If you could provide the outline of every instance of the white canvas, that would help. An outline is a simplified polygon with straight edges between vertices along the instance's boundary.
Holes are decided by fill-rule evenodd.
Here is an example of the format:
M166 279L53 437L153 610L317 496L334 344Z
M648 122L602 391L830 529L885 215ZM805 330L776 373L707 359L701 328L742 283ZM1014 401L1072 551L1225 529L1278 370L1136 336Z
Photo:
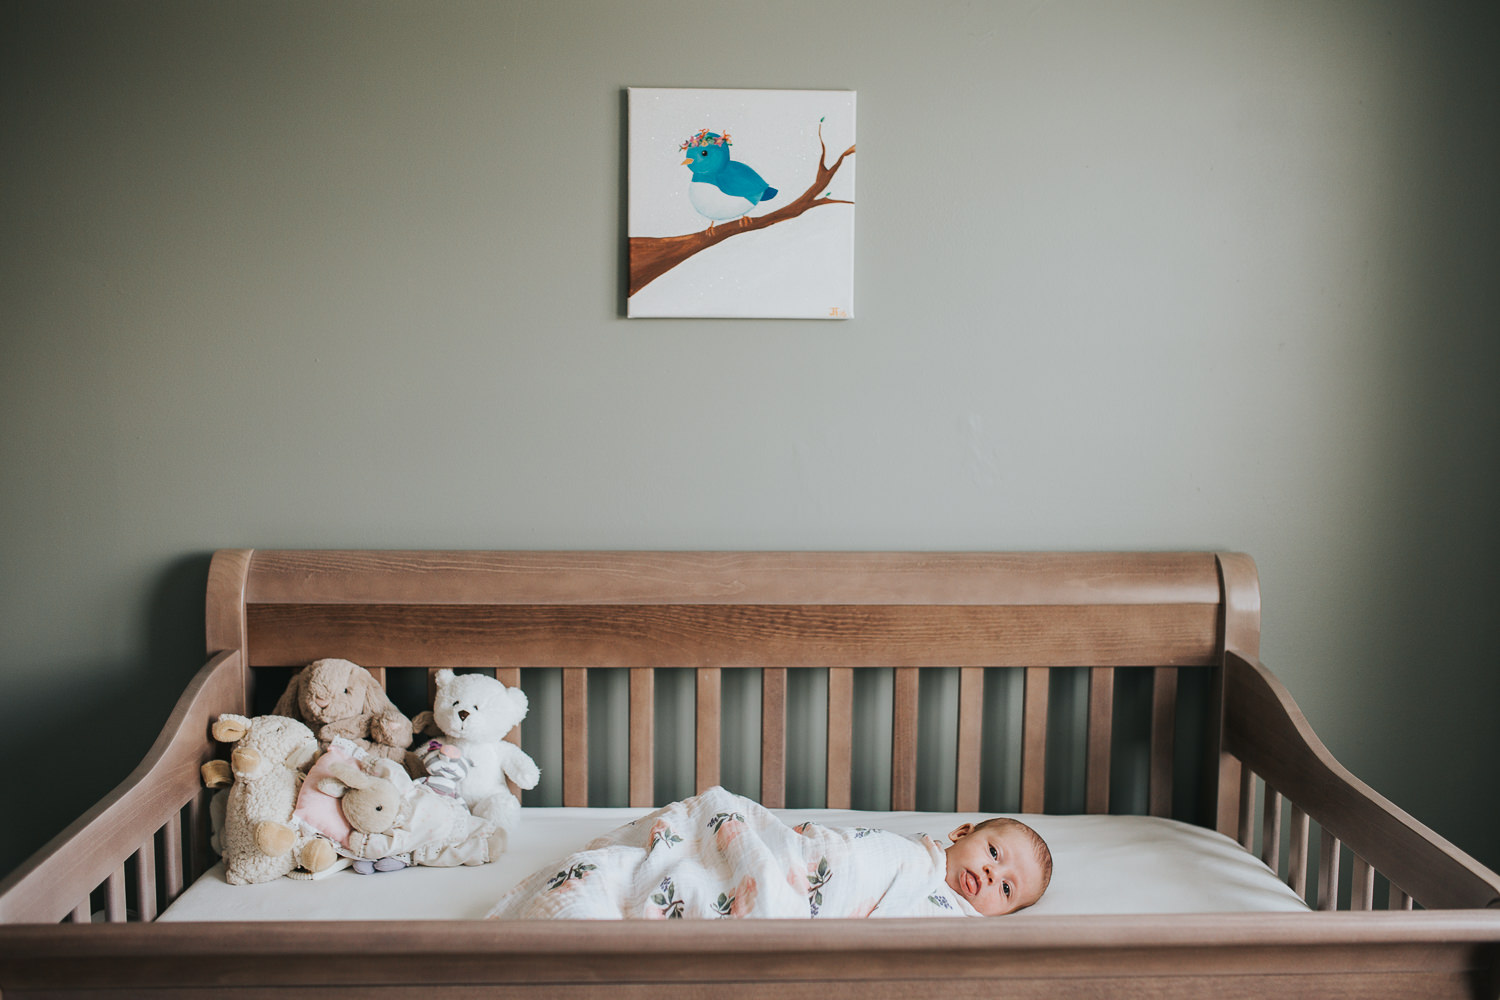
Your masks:
M852 319L855 156L855 92L819 91L632 88L628 92L628 170L631 289L626 312L629 317L739 317ZM718 183L731 169L704 174L683 163L688 158L715 156L722 164L726 150L735 183ZM654 258L671 264L637 286ZM744 193L764 187L776 190L771 196ZM819 185L820 166L834 172Z

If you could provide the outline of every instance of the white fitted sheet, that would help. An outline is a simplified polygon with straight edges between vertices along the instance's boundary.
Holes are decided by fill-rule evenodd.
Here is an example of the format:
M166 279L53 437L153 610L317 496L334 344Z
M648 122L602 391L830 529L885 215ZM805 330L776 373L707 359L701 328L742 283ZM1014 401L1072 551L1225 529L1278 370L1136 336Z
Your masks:
M1306 904L1255 857L1219 833L1171 820L1148 817L1021 815L1048 842L1054 856L1054 876L1043 900L1009 919L1048 914L1171 913L1269 911L1306 911ZM596 837L651 810L625 808L528 807L503 859L488 865L445 869L417 868L362 876L347 869L316 880L281 879L260 885L231 886L224 880L222 864L215 865L191 886L158 918L165 921L264 920L479 919L507 889L527 875L581 848ZM791 824L811 820L830 826L865 826L909 834L925 832L941 840L962 822L978 822L990 814L777 809L776 813Z

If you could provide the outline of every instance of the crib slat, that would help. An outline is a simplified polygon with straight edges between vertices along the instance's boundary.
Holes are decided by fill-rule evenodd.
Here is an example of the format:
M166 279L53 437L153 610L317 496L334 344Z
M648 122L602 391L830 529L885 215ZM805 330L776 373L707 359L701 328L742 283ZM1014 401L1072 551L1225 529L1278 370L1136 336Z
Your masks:
M1351 872L1351 896L1350 909L1357 911L1368 911L1373 909L1375 870L1372 865L1357 853L1353 853Z
M761 767L761 802L769 808L785 808L786 691L786 668L763 668L762 673Z
M161 829L164 868L163 875L165 898L168 903L172 902L182 893L184 885L183 856L181 841L181 814L172 817Z
M1096 667L1090 669L1090 688L1088 712L1088 730L1086 788L1086 813L1099 815L1107 814L1109 810L1111 747L1114 683L1114 668Z
M1388 910L1413 910L1413 898L1394 883L1390 883L1389 889Z
M642 808L654 806L654 732L655 710L654 674L653 668L631 668L629 700L629 800L632 807Z
M1225 836L1236 837L1240 828L1240 790L1243 770L1241 762L1231 754L1217 750L1210 756L1209 767L1217 769L1217 785L1212 794L1216 800L1214 816L1214 828ZM1217 712L1210 721L1216 731L1219 727ZM1216 695L1211 704L1222 704ZM1218 747L1219 743L1216 735L1212 746Z
M1048 668L1027 667L1024 676L1024 699L1022 737L1021 782L1021 811L1027 813L1042 813L1044 809L1045 790L1046 740L1049 672Z
M845 667L828 668L828 735L826 808L850 808L851 798L853 669Z
M209 866L209 859L213 854L208 842L208 826L205 806L209 792L203 788L186 803L189 841L190 880L197 880Z
M155 919L156 913L155 837L149 837L136 851L135 882L137 901L137 908L142 922L150 922Z
M1237 840L1246 850L1253 850L1253 816L1256 776L1250 768L1242 766L1240 771L1238 831Z
M1267 784L1265 789L1262 824L1262 846L1261 861L1274 872L1280 873L1280 846L1283 799L1282 795Z
M721 726L721 671L717 668L699 668L697 672L695 780L698 793L720 783Z
M1321 833L1318 900L1317 909L1321 911L1337 911L1341 843L1324 828Z
M86 924L91 922L91 903L89 898L85 896L85 899L76 906L70 914L71 921L76 924Z
M983 668L967 667L960 669L959 694L959 711L956 777L956 811L971 812L979 810L980 783L979 763L981 758L984 674Z
M111 923L126 922L126 916L125 869L123 863L109 875L106 881L106 904L105 908L106 920Z
M364 667L383 691L387 685L387 679L386 668L381 666L374 667Z
M562 672L562 686L563 798L565 806L582 807L588 805L588 776L587 753L588 739L587 668L565 668Z
M899 668L895 670L892 746L892 785L891 806L892 810L909 811L916 808L919 676L917 668Z
M1288 886L1306 901L1307 893L1308 854L1310 835L1310 819L1307 813L1296 804L1292 803L1289 852L1289 869Z
M1151 717L1151 734L1149 800L1149 814L1159 817L1171 817L1173 793L1172 782L1178 678L1176 668L1156 667L1153 671L1153 701Z

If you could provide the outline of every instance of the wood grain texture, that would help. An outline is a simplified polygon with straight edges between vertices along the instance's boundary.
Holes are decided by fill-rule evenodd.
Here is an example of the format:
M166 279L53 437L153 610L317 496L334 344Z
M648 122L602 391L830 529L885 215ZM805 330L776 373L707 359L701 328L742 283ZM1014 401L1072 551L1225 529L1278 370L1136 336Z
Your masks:
M1373 909L1374 897L1375 868L1356 853L1351 860L1351 893L1350 910L1367 911Z
M961 812L979 812L980 802L984 693L984 669L976 667L965 667L960 670L959 693L959 711L957 745L955 810Z
M768 668L762 670L761 763L761 803L771 809L784 808L786 801L786 769L787 673L785 668Z
M903 667L894 671L891 783L891 809L899 811L916 810L919 698L919 670Z
M1271 870L1280 874L1280 856L1281 832L1284 797L1267 783L1264 791L1262 823L1262 840L1261 861Z
M1151 745L1149 769L1149 810L1151 815L1159 817L1171 817L1173 804L1173 782L1178 683L1176 670L1158 667L1152 671Z
M1310 819L1305 811L1294 804L1291 808L1288 885L1303 899L1307 900L1307 881L1310 853Z
M1242 847L1248 851L1253 850L1254 823L1254 809L1257 781L1257 775L1248 767L1243 767L1240 774L1238 814L1238 829L1237 838Z
M1323 829L1320 835L1318 894L1317 909L1326 912L1338 911L1342 843L1327 830Z
M704 668L696 671L696 708L695 783L697 791L701 792L720 783L721 729L721 712L722 692L721 673L718 669Z
M1215 662L1217 609L1212 605L915 606L911 605L472 605L331 603L306 605L252 604L246 609L253 666L297 666L334 654L367 666L526 667L759 667L768 662L787 667L994 666L1123 666L1143 662L1174 666L1208 666Z
M154 920L158 911L156 881L156 852L155 837L149 837L138 849L134 858L135 886L139 919L145 923Z
M562 670L563 724L562 738L563 748L563 805L582 807L588 805L588 698L587 669L580 667Z
M1246 554L1221 552L1215 556L1221 585L1220 596L1222 649L1232 650L1249 659L1258 658L1260 649L1261 604L1258 571L1253 560Z
M1262 666L1230 652L1226 657L1226 741L1230 749L1304 810L1326 830L1410 892L1421 904L1430 908L1500 907L1500 878L1370 788L1340 765L1315 734L1280 682Z
M1008 998L1018 983L1033 996L1245 996L1250 985L1294 995L1391 997L1472 996L1472 984L1487 974L1496 937L1495 914L1380 913L1291 914L1076 917L1035 917L1005 925L982 921L687 921L653 927L634 922L513 923L501 927L481 921L298 923L113 925L82 934L69 927L14 927L0 939L0 986L8 999L63 982L80 991L128 984L140 995L162 995L169 989L192 990L192 996L220 996L231 990L345 990L344 996L454 996L483 987L487 996L561 997L582 986L600 998L627 989L688 996L737 995L745 983L808 995L810 985L855 997L897 987L910 997L993 996L999 982Z
M1114 693L1114 669L1095 667L1090 670L1090 687L1087 728L1086 789L1086 811L1090 814L1102 815L1109 813L1111 752Z
M828 703L826 808L850 808L852 789L853 693L853 672L846 668L829 668L828 673Z
M175 812L168 816L161 828L161 836L163 859L163 878L164 900L168 905L178 897L184 889L186 876L182 844L180 812Z
M246 631L244 615L246 590L253 553L251 549L228 549L216 552L211 559L207 589L205 622L206 654L211 657L220 652L230 650L246 650Z
M245 600L261 604L381 603L490 604L737 604L741 605L906 604L1220 604L1219 558L1209 553L761 552L549 552L262 550L256 552Z
M1033 667L1025 670L1022 735L1021 782L1021 812L1043 813L1045 809L1046 746L1049 693L1049 670Z
M655 672L648 668L631 669L629 699L629 800L632 807L647 808L655 805L654 788L655 746Z

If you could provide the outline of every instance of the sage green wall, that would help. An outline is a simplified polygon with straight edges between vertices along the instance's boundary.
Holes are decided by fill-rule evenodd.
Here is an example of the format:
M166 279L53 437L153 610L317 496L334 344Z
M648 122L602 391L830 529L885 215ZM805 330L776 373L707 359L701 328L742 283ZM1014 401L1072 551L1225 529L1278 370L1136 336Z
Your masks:
M205 555L216 547L898 548L1238 548L1259 560L1264 597L1264 653L1337 755L1376 787L1492 866L1500 866L1500 702L1495 378L1500 317L1496 20L1491 3L863 2L212 3L23 2L0 12L0 469L0 713L6 754L2 870L9 870L133 767L199 662ZM854 88L859 92L856 316L852 322L625 321L622 316L622 87Z

